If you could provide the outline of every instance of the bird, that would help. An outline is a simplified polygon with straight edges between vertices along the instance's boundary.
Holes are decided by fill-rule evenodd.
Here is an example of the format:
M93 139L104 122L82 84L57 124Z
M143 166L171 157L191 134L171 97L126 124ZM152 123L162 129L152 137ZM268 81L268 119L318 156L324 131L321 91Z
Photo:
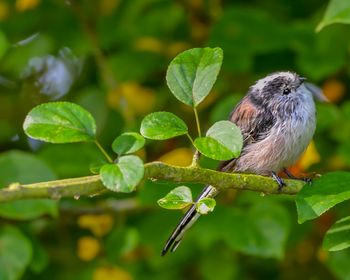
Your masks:
M273 72L258 80L249 89L246 94L236 106L229 116L229 120L236 124L241 131L243 138L243 146L239 156L231 160L221 162L218 168L219 171L228 172L251 173L266 176L271 176L278 184L280 191L286 183L277 174L283 170L289 178L298 179L290 173L287 168L294 164L306 149L313 137L316 126L316 110L314 100L326 102L326 98L318 87L307 82L305 78L292 71ZM169 251L174 252L179 245L185 233L200 216L194 205L189 208L171 234L162 250L163 257ZM208 197L215 197L219 191L213 185L207 185L195 201ZM302 178L308 182L308 178Z

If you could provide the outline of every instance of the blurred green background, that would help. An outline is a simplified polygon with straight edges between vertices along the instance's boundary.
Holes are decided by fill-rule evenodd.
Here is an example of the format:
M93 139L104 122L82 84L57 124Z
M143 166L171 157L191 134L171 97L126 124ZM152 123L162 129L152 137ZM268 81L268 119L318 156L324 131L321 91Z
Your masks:
M318 125L314 140L303 157L291 170L296 174L350 169L350 96L347 92L350 80L350 26L337 24L325 28L316 34L315 29L324 14L328 0L258 0L254 1L192 0L99 0L0 0L0 187L17 182L26 183L89 175L93 166L100 163L103 158L93 144L46 144L29 139L23 134L22 125L25 116L36 104L58 100L68 100L79 104L91 112L97 121L99 138L109 152L113 139L123 131L138 131L142 117L153 111L166 110L175 113L187 121L193 135L196 130L192 111L177 101L165 86L166 65L180 52L192 47L217 46L224 50L224 63L214 90L198 109L203 128L207 128L215 121L224 119L253 82L271 72L292 69L320 86L331 102L327 104L318 104ZM350 249L332 253L322 250L321 244L324 233L335 220L349 212L349 204L340 205L313 222L297 225L293 196L262 196L257 193L228 191L221 195L215 212L202 218L188 233L176 253L160 257L161 247L182 214L157 207L156 201L173 188L175 184L149 181L140 186L138 191L130 195L110 194L88 198L65 199L58 201L36 200L0 204L0 279L119 279L284 279L350 279ZM161 160L178 165L187 165L191 161L192 151L186 138L182 137L162 142L149 142L139 154L145 161ZM203 166L214 167L216 163L203 159ZM193 190L199 193L201 186L193 185Z

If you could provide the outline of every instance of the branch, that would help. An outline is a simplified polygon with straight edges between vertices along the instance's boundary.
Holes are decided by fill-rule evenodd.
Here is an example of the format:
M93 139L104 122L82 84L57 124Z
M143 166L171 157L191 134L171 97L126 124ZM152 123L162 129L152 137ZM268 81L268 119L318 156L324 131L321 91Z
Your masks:
M272 178L251 174L225 173L194 166L188 167L178 167L159 162L145 163L145 170L144 179L165 180L175 182L187 182L209 184L213 185L220 190L232 188L235 189L256 191L268 194L295 194L302 189L305 183L299 180L285 180L287 185L280 191L278 191L278 185ZM42 198L59 199L63 197L95 196L107 191L100 180L100 175L44 182L23 185L17 184L11 184L8 188L0 189L0 202L5 202L24 199L35 199Z

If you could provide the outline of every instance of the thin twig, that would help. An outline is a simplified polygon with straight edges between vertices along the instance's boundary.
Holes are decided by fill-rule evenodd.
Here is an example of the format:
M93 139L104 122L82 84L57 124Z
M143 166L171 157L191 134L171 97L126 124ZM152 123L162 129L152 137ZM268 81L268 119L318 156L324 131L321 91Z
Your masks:
M113 163L113 161L111 157L110 157L106 151L101 145L98 141L99 140L95 140L94 142L98 148L105 157L110 163Z

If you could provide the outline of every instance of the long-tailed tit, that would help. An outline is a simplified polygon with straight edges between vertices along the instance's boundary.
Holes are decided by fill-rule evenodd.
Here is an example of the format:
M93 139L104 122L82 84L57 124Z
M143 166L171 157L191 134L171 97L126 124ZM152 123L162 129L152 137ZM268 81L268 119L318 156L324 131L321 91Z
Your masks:
M239 127L243 136L243 148L239 157L222 163L218 169L225 172L241 172L272 176L278 182L280 189L284 184L283 180L276 174L283 169L290 177L291 175L286 168L294 164L307 147L313 136L316 125L316 115L314 99L326 101L321 91L315 86L304 82L306 79L293 72L277 72L269 75L257 81L249 90L232 112L229 119ZM187 230L200 216L193 205L186 213L168 239L162 251L163 256L170 250L175 251ZM215 186L207 185L197 199L198 200L204 197L214 197L217 193Z

